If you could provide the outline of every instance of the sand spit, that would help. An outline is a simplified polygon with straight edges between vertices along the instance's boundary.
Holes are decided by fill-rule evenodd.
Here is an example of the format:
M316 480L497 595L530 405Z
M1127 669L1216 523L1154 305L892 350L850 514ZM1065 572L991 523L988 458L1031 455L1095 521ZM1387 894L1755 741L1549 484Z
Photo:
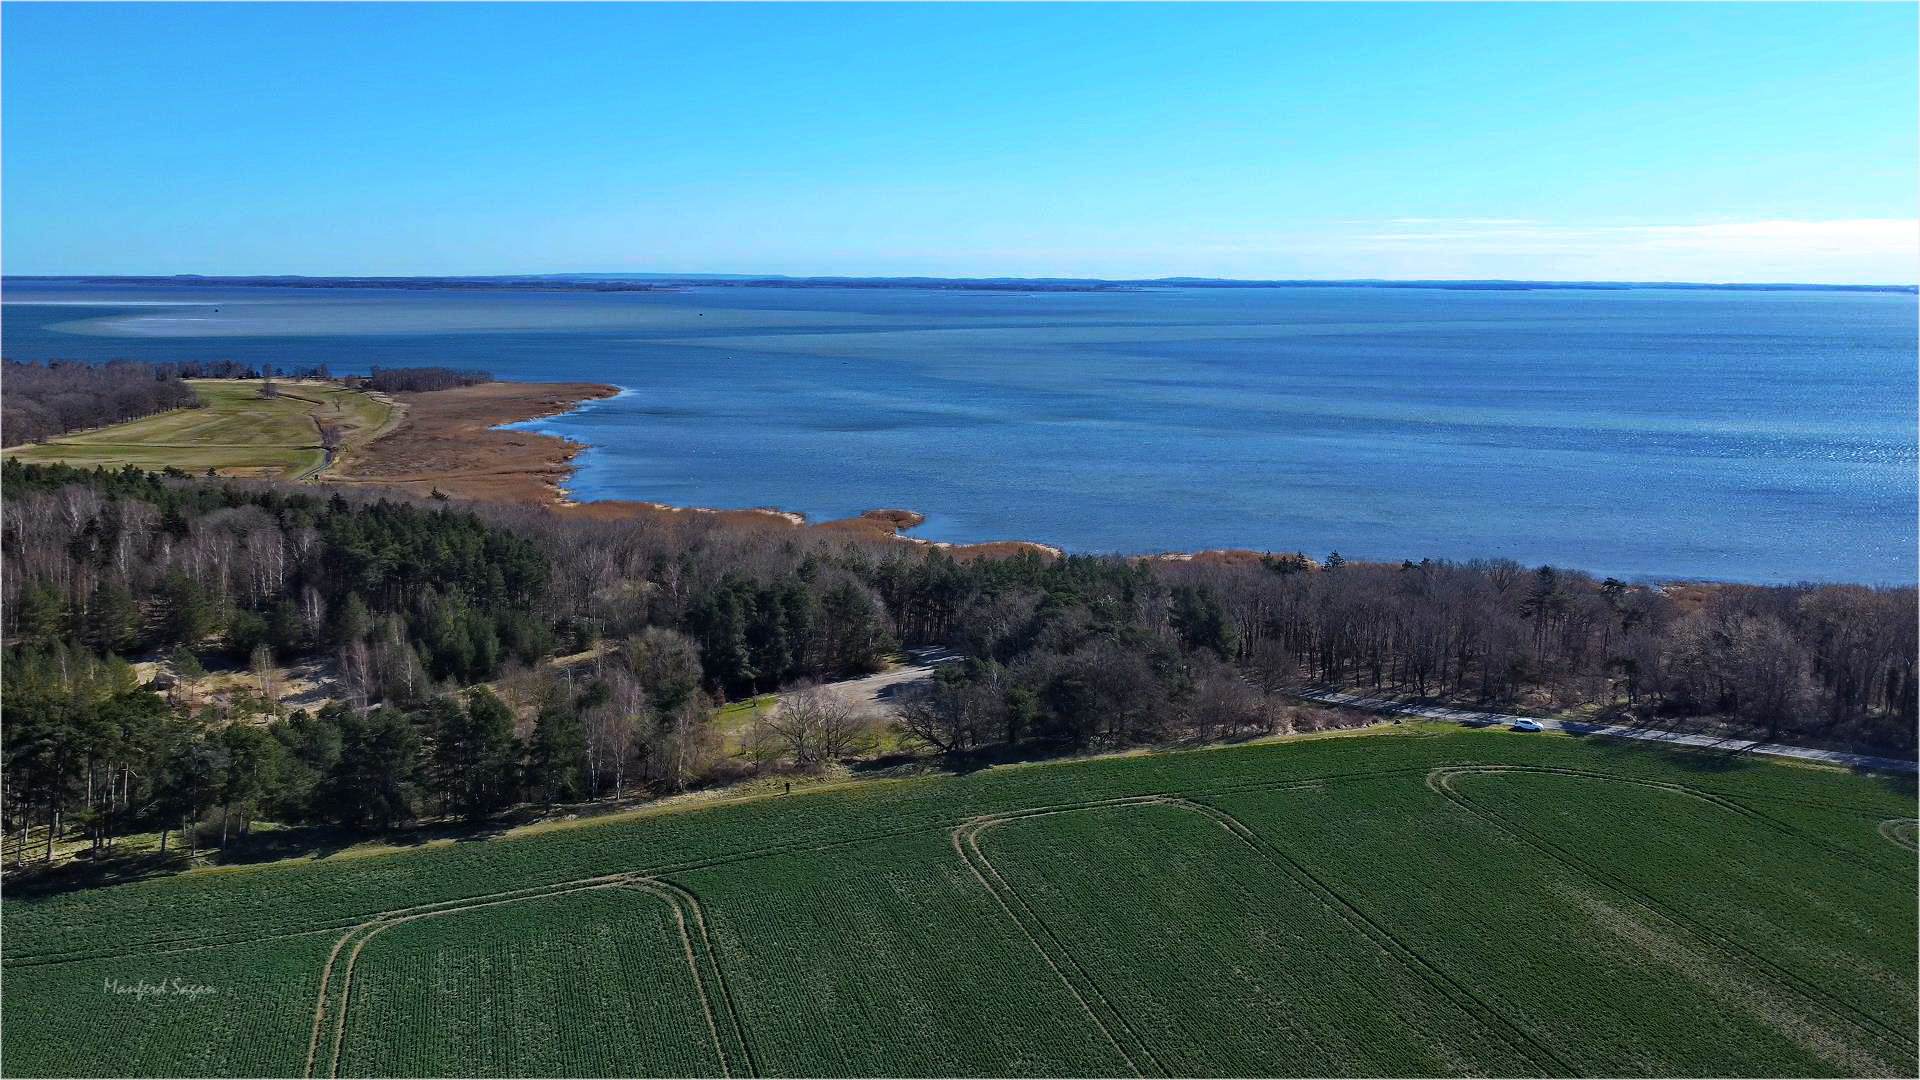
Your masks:
M500 430L498 426L568 412L584 401L614 396L620 388L593 383L517 383L493 382L454 389L392 395L406 408L404 422L361 448L321 479L344 483L393 485L416 495L441 494L449 498L552 505L563 500L562 484L572 470L571 461L586 445L558 437L517 430Z
M568 413L582 403L628 392L608 384L495 382L454 389L393 395L406 411L397 427L358 449L319 479L355 485L390 485L422 497L436 493L450 499L544 505L563 513L599 520L715 521L742 527L800 531L937 548L960 560L1011 557L1027 553L1054 560L1066 554L1053 545L1028 540L955 544L906 535L925 521L924 514L905 508L877 508L849 518L812 523L803 514L774 507L735 509L678 506L639 500L573 500L566 489L576 458L588 445L560 437L499 427ZM1260 552L1203 552L1196 555L1173 554L1147 557L1157 559L1258 560Z

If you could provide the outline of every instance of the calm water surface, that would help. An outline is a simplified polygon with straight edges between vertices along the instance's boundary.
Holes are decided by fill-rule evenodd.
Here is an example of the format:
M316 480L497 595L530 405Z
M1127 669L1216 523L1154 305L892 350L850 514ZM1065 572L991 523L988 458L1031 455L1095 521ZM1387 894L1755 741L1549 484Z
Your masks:
M898 290L698 288L666 293L446 292L7 284L3 351L14 359L221 359L363 371L374 365L436 364L487 369L503 379L610 381L628 392L530 427L591 443L573 485L576 495L711 506L778 506L821 519L892 505L928 513L920 535L943 540L1041 539L1078 551L1146 551L1238 546L1377 559L1506 557L1637 578L1914 582L1916 566L1916 302L1913 295L1550 290L1500 293L1361 289L1192 289L1030 294Z

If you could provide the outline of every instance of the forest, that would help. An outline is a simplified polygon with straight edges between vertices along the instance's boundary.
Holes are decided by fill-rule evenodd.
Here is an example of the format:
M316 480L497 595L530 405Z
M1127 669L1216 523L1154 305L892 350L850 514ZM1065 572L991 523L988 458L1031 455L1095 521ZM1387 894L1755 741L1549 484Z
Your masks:
M492 381L492 376L485 371L429 367L383 368L375 366L366 377L351 377L347 380L350 384L385 393L432 391L457 388Z
M175 366L128 362L93 364L80 362L24 363L0 360L0 379L5 385L4 405L0 407L0 445L10 446L47 440L72 431L117 423L165 411L196 406L199 400Z
M331 379L325 364L280 370L270 365L264 371L232 361L190 361L167 363L116 361L99 364L82 361L23 362L0 360L0 379L5 385L4 403L0 405L0 446L42 442L73 431L112 425L171 410L200 407L203 403L184 379L272 379L276 374L297 379ZM393 369L390 381L401 384L387 389L435 389L487 381L491 378L482 372L455 372L444 369ZM431 384L418 387L404 385L413 382Z
M258 819L379 831L425 818L482 818L508 807L669 793L738 776L740 761L722 752L717 709L725 701L879 670L904 645L943 644L966 656L900 705L891 735L929 757L1016 756L1235 739L1287 730L1295 715L1291 690L1318 684L1501 707L1573 709L1906 755L1914 751L1916 590L1827 585L1658 588L1507 562L1364 564L1299 556L1173 559L1036 555L958 561L934 545L751 528L703 518L602 520L531 507L407 500L380 492L8 463L4 465L5 823L23 860L29 828L85 829L99 847L128 832L174 831L201 821L242 834ZM804 696L765 732L761 765L814 767L872 745L871 723ZM136 677L128 659L165 659L176 673L221 663L263 673L259 694L208 706ZM335 700L309 711L277 701L267 673L296 658L324 662L336 676ZM549 658L584 653L588 663L557 670Z

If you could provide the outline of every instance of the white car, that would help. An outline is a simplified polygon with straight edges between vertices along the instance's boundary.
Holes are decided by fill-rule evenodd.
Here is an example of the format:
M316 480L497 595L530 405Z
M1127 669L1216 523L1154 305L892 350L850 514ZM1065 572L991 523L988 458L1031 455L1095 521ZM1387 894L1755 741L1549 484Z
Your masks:
M1510 730L1521 732L1540 732L1544 730L1540 724L1532 720L1526 719L1518 719L1512 723Z

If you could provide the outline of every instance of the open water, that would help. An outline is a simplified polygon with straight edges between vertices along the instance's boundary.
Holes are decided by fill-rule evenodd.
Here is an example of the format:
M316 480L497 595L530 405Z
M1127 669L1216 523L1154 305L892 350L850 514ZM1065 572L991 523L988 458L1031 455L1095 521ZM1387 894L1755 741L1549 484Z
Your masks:
M614 382L626 393L529 426L589 443L572 486L575 495L721 507L776 506L822 520L881 506L926 512L919 536L960 542L1031 538L1090 553L1247 547L1384 560L1510 558L1638 579L1916 581L1916 298L1909 294L1797 292L1159 288L1093 292L703 287L634 293L300 289L7 282L3 350L10 359L231 359L290 367L326 362L338 373L418 363L487 369L498 378Z

